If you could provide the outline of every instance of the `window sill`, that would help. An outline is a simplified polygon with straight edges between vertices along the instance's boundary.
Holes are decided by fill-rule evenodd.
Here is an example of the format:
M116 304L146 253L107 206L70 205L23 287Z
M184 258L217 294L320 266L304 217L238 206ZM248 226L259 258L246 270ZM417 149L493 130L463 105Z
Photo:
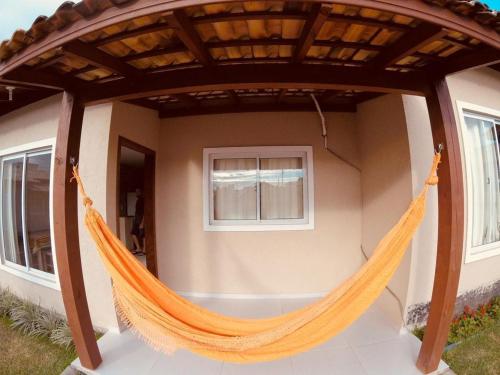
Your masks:
M54 275L47 274L47 277L43 277L33 273L15 268L5 264L0 263L0 270L7 272L15 276L26 280L39 285L59 291L61 291L60 285L56 276Z
M466 249L465 260L465 264L471 263L489 258L500 255L500 242L496 242L491 244L490 244Z
M314 230L314 223L307 224L297 224L293 225L281 224L273 224L251 225L216 225L204 224L204 231L209 232L254 232L277 231L297 231Z

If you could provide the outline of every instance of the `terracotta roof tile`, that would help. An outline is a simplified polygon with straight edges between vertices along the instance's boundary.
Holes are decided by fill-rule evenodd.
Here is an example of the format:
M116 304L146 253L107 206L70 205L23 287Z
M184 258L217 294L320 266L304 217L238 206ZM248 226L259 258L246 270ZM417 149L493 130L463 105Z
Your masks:
M94 16L109 8L116 6L125 6L138 0L83 0L77 3L69 1L62 4L51 17L41 16L37 17L32 26L27 30L20 29L14 32L10 40L5 40L0 43L0 62L5 61L24 48L32 44L45 37L54 31L63 29L76 21ZM420 0L434 5L447 8L460 15L474 19L475 21L500 33L500 15L481 2L472 0Z

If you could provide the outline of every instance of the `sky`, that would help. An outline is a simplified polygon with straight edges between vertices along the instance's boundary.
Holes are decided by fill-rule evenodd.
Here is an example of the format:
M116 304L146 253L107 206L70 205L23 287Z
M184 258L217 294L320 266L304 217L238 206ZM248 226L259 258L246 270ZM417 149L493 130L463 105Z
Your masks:
M14 31L19 28L28 29L39 14L40 15L50 15L65 1L59 0L0 0L0 40L9 39ZM500 10L500 0L482 0L486 3L493 9Z

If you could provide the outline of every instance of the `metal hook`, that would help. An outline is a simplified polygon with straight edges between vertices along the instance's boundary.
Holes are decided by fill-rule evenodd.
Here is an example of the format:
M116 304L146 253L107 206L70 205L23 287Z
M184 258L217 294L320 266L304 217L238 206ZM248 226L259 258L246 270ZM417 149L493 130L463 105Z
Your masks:
M439 143L438 145L438 149L437 149L436 153L440 153L444 150L444 146L443 143Z
M77 162L75 157L70 157L69 160L70 163L74 168L77 164Z

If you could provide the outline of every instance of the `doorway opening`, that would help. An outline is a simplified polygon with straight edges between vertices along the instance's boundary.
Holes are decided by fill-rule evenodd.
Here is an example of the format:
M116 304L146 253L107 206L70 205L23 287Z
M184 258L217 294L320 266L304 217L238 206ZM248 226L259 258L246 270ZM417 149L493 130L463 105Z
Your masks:
M157 262L155 236L155 165L156 155L154 151L120 136L119 139L118 149L117 184L117 232L120 239L127 247L148 269L152 273L157 277Z

